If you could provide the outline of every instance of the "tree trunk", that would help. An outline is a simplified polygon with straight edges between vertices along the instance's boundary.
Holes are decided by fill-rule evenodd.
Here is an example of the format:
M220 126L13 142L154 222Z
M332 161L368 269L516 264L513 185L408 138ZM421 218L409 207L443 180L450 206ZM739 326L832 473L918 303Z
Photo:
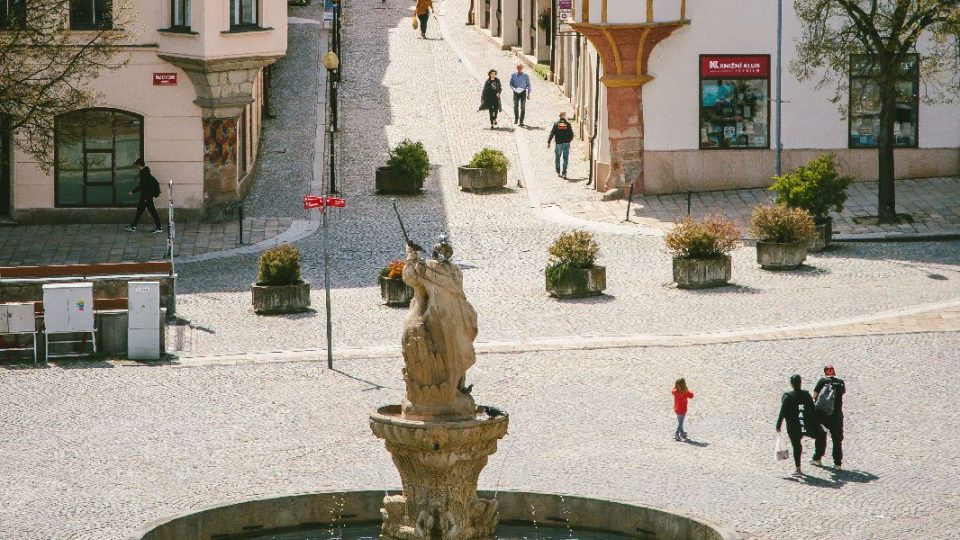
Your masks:
M896 116L896 65L894 65L890 74L881 73L879 80L879 87L881 104L880 117L880 130L878 142L879 181L878 192L878 222L883 223L896 223L894 168L894 150L895 146L894 127Z

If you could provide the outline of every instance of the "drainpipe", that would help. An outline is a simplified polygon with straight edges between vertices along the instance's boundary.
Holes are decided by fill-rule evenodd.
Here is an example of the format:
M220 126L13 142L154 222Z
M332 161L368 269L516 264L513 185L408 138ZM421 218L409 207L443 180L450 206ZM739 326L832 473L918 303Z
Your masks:
M551 0L551 20L550 31L551 53L550 57L551 81L556 83L556 75L557 71L556 67L557 35L558 15L557 11L558 7L558 0Z
M594 180L596 162L595 155L595 140L598 133L599 111L600 75L600 59L598 54L596 61L596 68L594 90L594 105L593 110L594 116L592 133L590 139L590 153L591 163L587 185L588 187L592 184L596 187Z

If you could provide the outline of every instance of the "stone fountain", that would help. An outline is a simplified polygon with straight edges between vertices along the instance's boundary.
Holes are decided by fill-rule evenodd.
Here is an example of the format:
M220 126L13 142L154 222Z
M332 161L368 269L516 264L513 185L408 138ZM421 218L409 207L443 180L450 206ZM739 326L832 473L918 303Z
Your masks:
M382 509L382 537L403 540L468 540L493 538L498 519L497 501L477 497L478 476L497 447L497 441L507 434L508 414L493 407L477 406L465 381L465 373L475 362L474 340L477 335L477 315L464 294L460 269L450 261L453 249L442 236L428 260L421 259L417 247L408 242L408 255L402 279L415 291L402 334L406 394L402 405L386 405L369 417L372 432L384 441L401 476L403 491L401 495L385 496Z

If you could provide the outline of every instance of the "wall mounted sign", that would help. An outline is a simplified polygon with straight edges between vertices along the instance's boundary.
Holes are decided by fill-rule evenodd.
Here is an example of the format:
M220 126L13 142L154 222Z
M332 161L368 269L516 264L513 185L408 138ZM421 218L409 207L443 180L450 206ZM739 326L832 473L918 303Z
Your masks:
M764 78L769 76L770 66L770 59L768 55L700 55L700 72L702 78L735 78L739 77L750 78Z
M178 84L178 77L177 73L158 73L154 72L153 75L153 86L174 86Z

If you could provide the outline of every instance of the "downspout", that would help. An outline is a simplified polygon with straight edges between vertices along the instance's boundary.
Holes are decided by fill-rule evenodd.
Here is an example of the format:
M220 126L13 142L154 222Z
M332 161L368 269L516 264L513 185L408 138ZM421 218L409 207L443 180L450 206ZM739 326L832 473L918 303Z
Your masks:
M596 69L594 89L594 103L593 110L594 116L592 133L590 139L590 152L591 164L589 172L589 176L587 186L594 185L595 188L594 179L596 163L595 154L595 141L598 134L600 81L600 59L598 54L596 61Z
M556 63L557 37L558 14L557 12L558 6L558 0L551 0L551 16L550 35L551 51L550 60L551 82L556 82L556 72L557 74Z

